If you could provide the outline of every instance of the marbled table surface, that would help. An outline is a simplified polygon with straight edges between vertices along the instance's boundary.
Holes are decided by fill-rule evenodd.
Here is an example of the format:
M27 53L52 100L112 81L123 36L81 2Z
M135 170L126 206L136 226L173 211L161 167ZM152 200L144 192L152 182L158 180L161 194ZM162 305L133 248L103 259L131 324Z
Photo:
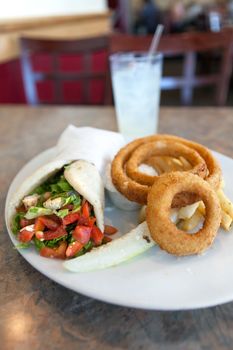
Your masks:
M91 299L73 292L58 285L39 273L26 262L13 247L6 231L4 220L4 207L8 187L16 174L26 162L45 149L54 145L60 133L70 123L79 126L90 126L112 130L117 130L113 108L53 107L32 108L19 106L0 107L0 162L1 166L0 177L0 268L0 350L14 349L21 350L34 349L83 349L88 350L127 349L164 350L233 349L233 302L224 305L206 309L190 311L171 312L145 311L111 305ZM172 133L198 141L233 158L233 109L201 108L161 108L159 132Z

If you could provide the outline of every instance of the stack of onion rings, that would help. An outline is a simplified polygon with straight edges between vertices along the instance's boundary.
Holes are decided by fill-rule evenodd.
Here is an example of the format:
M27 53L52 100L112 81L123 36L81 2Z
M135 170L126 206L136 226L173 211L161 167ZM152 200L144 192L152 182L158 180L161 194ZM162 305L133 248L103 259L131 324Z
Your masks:
M146 214L147 223L152 237L161 249L165 250L169 253L179 256L191 255L201 253L207 249L212 243L217 233L221 220L221 209L216 192L212 189L208 182L190 173L178 172L172 172L160 176L151 188L149 193ZM178 229L170 218L170 210L174 197L180 192L194 193L201 198L205 205L206 211L205 220L202 228L196 234L190 234Z
M189 148L189 152L183 148L183 154L178 152L175 156L181 156L192 164L192 169L185 170L185 173L192 172L203 177L210 185L213 189L217 190L220 185L222 177L221 169L218 163L209 150L205 147L199 144L176 136L168 135L155 135L138 139L130 143L120 150L113 160L111 170L112 180L117 190L130 200L142 204L147 204L147 197L153 181L157 181L159 177L155 178L149 177L139 173L137 167L142 160L146 163L152 157L162 155L170 156L175 153L170 149L169 151L165 146L166 152L155 151L158 146L159 142L166 143L167 147L180 147L179 150L183 147ZM172 203L172 207L180 207L194 202L199 199L197 194L191 192L187 193L182 191L175 196ZM151 143L148 152L148 159L147 159L144 145ZM141 155L141 160L137 162L137 155ZM154 144L152 153L150 150L151 144ZM192 153L192 159L185 158ZM198 153L200 163L198 163L197 156ZM143 175L143 180L138 178ZM186 157L183 155L186 151ZM198 165L200 168L194 168ZM141 146L143 150L139 150ZM133 173L133 179L131 176Z
M136 149L131 157L128 161L126 165L126 171L129 177L134 180L143 185L152 186L158 176L153 176L144 174L137 170L140 164L144 163L148 158L155 156L164 156L177 157L182 156L189 159L190 162L193 166L188 172L199 175L200 177L205 178L207 174L207 169L206 164L203 158L194 150L188 147L176 142L166 141L155 141L146 143Z

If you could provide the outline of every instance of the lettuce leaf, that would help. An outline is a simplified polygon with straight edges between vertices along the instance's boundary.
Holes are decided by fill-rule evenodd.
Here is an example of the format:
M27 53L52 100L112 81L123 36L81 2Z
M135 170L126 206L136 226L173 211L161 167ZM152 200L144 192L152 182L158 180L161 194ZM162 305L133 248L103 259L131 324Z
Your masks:
M57 186L63 191L71 191L73 189L69 183L65 180L64 176L63 175L59 181L58 180Z
M57 194L57 193L61 192L60 187L56 184L51 184L50 186L50 190L53 194Z
M20 219L24 217L25 213L21 212L18 213L17 212L13 218L12 223L12 227L11 227L13 234L15 234L16 235L20 229L21 228L20 225Z
M92 249L93 245L92 241L91 240L85 245L84 246L85 250L87 251Z
M74 206L73 212L79 210L81 206L81 198L79 194L77 192L73 191L68 191L70 192L63 192L54 196L51 197L51 199L54 199L60 197L64 199L63 207L64 206L69 204L73 204Z
M40 185L33 190L31 194L36 194L41 195L45 193L45 192L49 192L50 190L50 186L48 184L44 183L45 184Z
M81 199L80 195L73 191L72 193L71 191L71 193L67 199L67 203L65 204L72 204L74 205L74 209L80 208L81 204Z
M46 192L52 192L53 194L57 194L65 191L69 191L73 189L72 188L68 182L66 180L63 175L64 169L63 169L50 178L42 184L37 187L33 190L31 194L37 193L37 194L41 195L45 193Z
M45 248L45 245L43 241L41 241L34 236L34 242L36 249L40 251L44 246Z
M30 207L27 212L25 216L25 218L29 220L32 219L36 218L40 216L50 215L54 213L53 212L51 209L49 209L38 207Z
M57 247L58 243L61 241L66 240L67 235L66 237L66 235L52 240L45 241L42 241L38 240L35 236L34 238L34 242L36 249L40 251L42 248L46 247L53 248Z
M58 211L55 212L57 213L55 213L58 217L63 218L67 215L69 214L69 210L67 209L62 209Z
M45 246L52 248L56 247L60 241L62 241L66 240L67 236L66 234L65 236L64 236L50 240L46 241L43 242Z
M62 192L66 192L71 191L74 189L71 186L66 180L63 175L54 183L50 184L50 191L54 194L58 194Z
M31 243L24 243L22 242L18 244L15 246L15 250L16 248L19 249L25 249L29 248L30 244Z

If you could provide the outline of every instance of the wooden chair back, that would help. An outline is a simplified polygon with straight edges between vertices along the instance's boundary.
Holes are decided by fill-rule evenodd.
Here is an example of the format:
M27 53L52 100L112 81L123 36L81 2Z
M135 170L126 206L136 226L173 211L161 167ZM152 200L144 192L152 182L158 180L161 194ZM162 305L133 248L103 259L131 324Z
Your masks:
M163 77L161 83L161 90L181 89L181 101L183 105L191 105L193 98L193 91L194 87L213 85L215 86L215 103L220 106L225 105L229 89L229 83L232 72L233 56L233 30L228 30L217 33L209 32L199 32L165 35L161 39L158 50L163 53L164 57L168 57L184 55L183 72L183 76L179 77ZM148 51L152 39L150 36L144 37L139 37L127 35L113 35L111 39L110 49L111 53L131 51ZM197 53L216 51L217 49L220 53L220 68L217 73L211 74L195 75L197 57Z
M98 37L76 40L51 40L28 38L21 38L20 42L21 48L21 63L26 97L29 104L34 105L42 104L38 96L36 84L43 81L52 81L54 85L54 92L53 100L47 103L65 104L64 96L62 87L62 83L66 81L80 81L82 84L82 95L80 104L91 104L91 99L90 84L91 80L96 80L104 82L104 91L103 98L100 104L109 104L111 101L111 89L109 69L108 68L100 72L94 72L91 65L92 55L102 51L106 51L106 56L108 60L109 48L109 37L105 36ZM82 70L79 72L67 72L61 71L59 61L60 55L81 55L82 59ZM46 72L34 71L32 63L32 55L44 53L52 57L52 68L51 72Z

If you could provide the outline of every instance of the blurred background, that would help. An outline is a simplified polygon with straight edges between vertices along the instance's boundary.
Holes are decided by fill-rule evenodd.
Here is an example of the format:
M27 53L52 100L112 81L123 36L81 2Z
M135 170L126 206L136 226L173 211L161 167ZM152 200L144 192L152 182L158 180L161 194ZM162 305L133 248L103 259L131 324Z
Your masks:
M232 75L233 53L233 0L111 0L107 1L103 0L34 0L6 1L0 0L1 9L0 16L0 104L33 104L113 104L108 58L111 53L122 51L147 51L150 45L151 37L160 22L165 26L159 49L164 54L163 78L161 82L161 105L233 105L233 82Z

